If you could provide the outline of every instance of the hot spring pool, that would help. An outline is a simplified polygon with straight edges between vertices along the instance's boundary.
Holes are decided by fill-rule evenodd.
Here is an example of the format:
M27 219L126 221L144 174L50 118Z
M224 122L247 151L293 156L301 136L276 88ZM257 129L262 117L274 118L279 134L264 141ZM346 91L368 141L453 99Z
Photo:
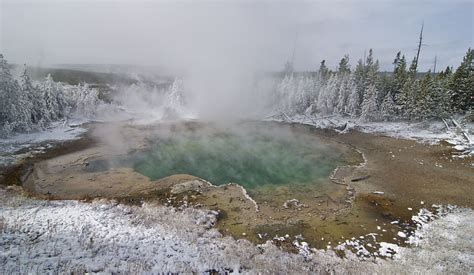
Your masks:
M216 185L221 185L229 183L237 183L248 189L264 186L296 184L320 184L328 181L328 177L337 166L349 164L347 148L311 133L308 128L272 123L252 123L248 122L229 126L204 124L160 125L148 139L146 149L112 161L97 160L92 162L88 169L92 171L104 170L111 167L123 166L131 167L136 171L154 180L177 174L190 174L206 180Z

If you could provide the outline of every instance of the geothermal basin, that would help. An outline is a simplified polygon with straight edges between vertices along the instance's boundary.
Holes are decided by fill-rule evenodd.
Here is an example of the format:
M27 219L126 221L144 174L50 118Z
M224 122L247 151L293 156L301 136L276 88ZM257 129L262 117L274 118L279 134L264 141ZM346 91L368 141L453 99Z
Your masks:
M448 201L452 188L440 181L443 191L428 195L405 191L427 183L427 177L410 183L398 175L415 175L419 172L410 161L413 155L424 157L426 162L445 148L440 146L426 150L426 146L413 142L373 136L369 139L362 133L339 135L331 131L318 130L309 126L271 122L238 122L222 124L206 122L190 121L162 123L144 126L121 123L92 124L86 139L93 140L88 148L62 154L34 163L31 172L23 184L27 190L37 196L53 199L80 199L107 198L130 204L157 203L182 207L200 207L220 212L216 227L224 234L261 243L276 237L287 236L288 243L278 243L284 248L292 249L291 241L304 240L314 247L325 248L354 237L358 238L379 230L377 239L365 238L376 249L376 243L382 241L405 243L396 234L410 226L409 221L413 212L407 210L407 205L416 212L416 200ZM403 161L387 164L385 148L398 151ZM449 181L452 172L460 173L456 170L446 170L445 178ZM431 173L440 174L439 170L426 170L427 176ZM384 195L372 193L377 190L385 190ZM472 201L466 197L468 207ZM421 189L430 192L436 189Z

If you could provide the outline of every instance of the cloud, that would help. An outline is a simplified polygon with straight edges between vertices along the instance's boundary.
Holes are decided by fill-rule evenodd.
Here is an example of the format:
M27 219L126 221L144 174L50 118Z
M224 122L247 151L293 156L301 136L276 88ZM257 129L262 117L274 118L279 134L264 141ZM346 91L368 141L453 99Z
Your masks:
M4 0L2 6L1 32L3 37L1 49L12 62L36 64L47 63L127 63L166 66L178 70L197 69L207 63L211 65L219 58L219 66L249 66L272 70L280 69L286 60L290 58L296 31L298 38L295 67L299 70L316 69L321 59L326 59L333 68L344 54L350 54L354 63L368 48L372 47L384 68L390 68L391 59L399 49L409 56L413 55L421 22L425 21L425 41L430 46L425 48L423 58L430 60L438 53L450 60L460 59L459 52L463 52L473 43L473 3L469 1L286 1L279 2L263 1L117 1L113 2L105 1ZM452 43L450 48L437 48L440 43ZM442 64L448 61L439 60Z

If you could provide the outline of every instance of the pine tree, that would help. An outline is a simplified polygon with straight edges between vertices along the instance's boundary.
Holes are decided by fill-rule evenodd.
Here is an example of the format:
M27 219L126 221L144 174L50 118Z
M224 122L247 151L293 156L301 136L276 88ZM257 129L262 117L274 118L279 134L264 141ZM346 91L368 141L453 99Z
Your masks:
M372 48L371 50L370 48L369 53L369 54L366 60L365 71L365 87L369 88L367 87L370 85L376 85L377 77L378 75L379 63L377 59L374 63Z
M30 117L29 124L30 122L31 127L36 126L43 128L49 121L47 118L46 105L43 97L37 88L33 86L32 82L27 72L26 64L20 77L20 87L22 96L20 100L21 102L22 109L29 113Z
M4 83L7 82L12 81L12 77L11 73L9 69L7 60L4 59L3 54L0 54L0 83Z
M452 68L448 66L447 66L445 70L440 72L438 75L439 77L444 78L451 77L452 75Z
M337 103L338 93L338 80L337 76L333 74L328 79L326 84L322 87L318 97L317 107L318 111L324 114L329 114L333 112L335 107Z
M369 84L366 91L364 95L364 98L361 107L361 114L360 119L364 121L376 121L380 119L380 114L377 101L378 95L379 92L374 84Z
M310 78L301 76L299 79L294 97L295 106L297 114L301 114L305 113L310 105L310 97L309 95L312 91L312 82Z
M451 79L449 87L451 92L452 108L455 112L459 112L464 113L474 108L474 49L469 48L460 66L456 70Z
M351 78L351 83L349 93L348 104L347 102L346 112L352 117L356 117L360 114L359 93L357 89L357 86L353 75Z
M415 107L412 111L412 117L419 119L424 119L429 118L433 116L432 110L430 110L432 103L433 99L432 95L433 85L433 79L430 71L428 71L423 78L420 83L420 92L415 95Z
M346 55L340 60L338 70L338 74L340 74L341 75L350 73L349 57L350 56Z
M363 85L364 89L363 100L361 104L361 119L366 121L373 120L380 120L379 103L381 100L380 91L377 87L378 73L379 65L378 60L374 61L372 48L370 49L366 61L364 79Z
M398 95L396 102L397 102L397 112L401 118L406 119L416 119L416 100L417 96L420 92L420 81L411 77L409 77L402 89L402 90Z
M323 60L322 60L320 64L319 72L319 76L322 83L325 84L328 79L329 79L330 75L329 69L327 67L325 63L327 61Z
M332 114L336 111L337 101L339 97L340 90L341 80L337 74L331 74L326 89L327 94L326 101L326 113L331 114Z
M308 79L308 88L309 90L308 95L309 109L305 110L307 111L311 114L317 111L318 97L320 93L323 86L319 79L318 75L313 75L315 76L310 76Z
M0 54L0 128L5 123L7 119L6 108L7 99L7 95L10 91L11 81L12 83L12 78L8 65L7 61L4 58L2 54Z
M427 102L427 109L430 110L429 117L436 118L448 118L451 112L450 107L451 100L450 102L450 94L449 94L445 84L442 79L435 78L432 85L432 89L429 100Z
M293 101L292 103L294 93L296 88L294 79L293 74L289 74L291 75L286 75L277 87L277 92L279 100L278 101L279 103L275 110L278 112L282 112L289 113L293 112Z
M402 52L398 52L396 57L393 63L394 65L393 79L393 83L391 91L393 97L398 97L396 96L400 93L408 78L408 74L406 70L406 63L405 56L400 54Z
M46 111L45 109L45 114L48 120L54 121L62 117L64 105L60 90L57 83L55 83L53 79L49 73L46 78L39 84L38 88L44 99L45 105Z
M351 94L355 86L355 85L352 74L348 73L344 73L346 74L339 75L339 96L336 108L336 111L340 114L349 114L348 107L350 99Z
M356 88L357 94L357 96L350 97L354 100L357 100L357 102L354 101L353 104L356 104L360 106L362 102L366 86L365 87L366 81L365 82L366 74L366 70L362 60L360 58L354 72L354 80Z
M7 129L6 132L22 131L27 131L31 130L32 123L31 118L31 106L25 93L22 92L22 88L17 81L13 80L6 61L2 55L1 60L1 84L3 92L2 101L3 105L1 109L3 110L2 119Z
M409 74L412 79L416 79L417 73L417 61L415 56L414 59L413 59L411 64L409 68Z
M17 113L16 104L15 100L17 96L17 91L18 89L16 81L13 80L8 64L7 60L4 59L2 54L0 54L0 136L5 137L11 134L12 131L14 131L15 125L11 125L14 121Z
M391 94L392 93L387 93L384 98L381 105L380 109L380 113L381 119L385 120L383 121L388 121L392 120L396 118L396 108L395 103Z

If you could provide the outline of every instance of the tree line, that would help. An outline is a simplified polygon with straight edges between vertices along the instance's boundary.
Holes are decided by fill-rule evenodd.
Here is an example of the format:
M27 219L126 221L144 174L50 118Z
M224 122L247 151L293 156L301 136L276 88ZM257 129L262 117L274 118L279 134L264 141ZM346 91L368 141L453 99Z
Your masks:
M340 114L359 118L365 121L420 120L427 119L438 119L448 117L454 114L472 114L474 106L474 50L469 48L459 67L454 70L449 66L444 70L438 73L428 72L420 75L417 71L417 65L418 61L416 56L409 65L405 56L398 52L393 62L394 69L392 73L380 73L379 68L379 62L374 58L372 48L364 60L360 59L357 63L356 67L352 70L349 64L349 56L344 56L340 61L336 71L330 71L323 60L318 71L314 74L298 76L288 69L277 85L276 110L290 115L314 113L325 114Z
M90 88L86 85L63 85L54 81L50 75L38 83L34 83L29 76L25 65L19 79L15 79L11 73L7 60L0 53L0 137L7 137L13 133L18 132L27 132L44 129L49 126L52 122L78 114L87 116L93 113L99 101L98 95L98 91Z

